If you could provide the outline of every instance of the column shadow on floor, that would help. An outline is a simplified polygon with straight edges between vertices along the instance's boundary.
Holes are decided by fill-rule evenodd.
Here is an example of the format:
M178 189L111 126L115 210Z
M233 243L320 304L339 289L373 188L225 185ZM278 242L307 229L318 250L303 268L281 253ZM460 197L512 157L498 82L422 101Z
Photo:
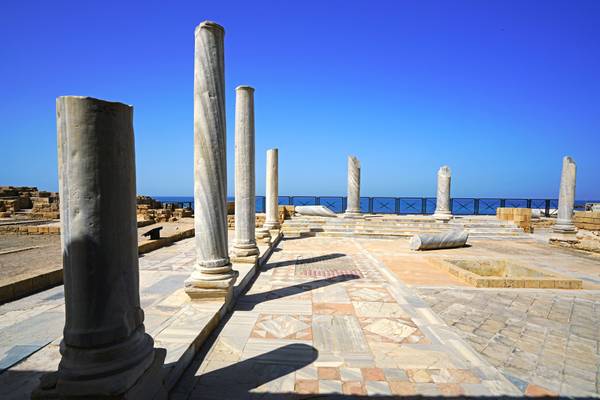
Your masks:
M238 299L235 310L242 311L249 311L253 310L255 306L263 302L267 301L296 295L316 289L344 282L362 278L355 274L345 274L333 277L321 279L272 290L260 293L250 294L245 294Z
M344 257L348 255L341 253L331 253L326 255L304 258L296 258L292 260L288 260L268 263L262 267L262 271L267 271L276 268L289 266L297 264L307 264L319 262Z
M313 346L296 343L283 346L279 348L216 370L211 371L196 377L190 399L197 398L220 399L238 399L261 398L269 393L250 392L251 391L302 368L312 363L317 359L318 352Z

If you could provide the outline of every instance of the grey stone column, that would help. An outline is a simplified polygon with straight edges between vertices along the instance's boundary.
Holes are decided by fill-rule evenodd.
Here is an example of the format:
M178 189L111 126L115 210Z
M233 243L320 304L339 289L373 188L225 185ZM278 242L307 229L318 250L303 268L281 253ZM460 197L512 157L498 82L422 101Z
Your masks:
M256 261L259 251L256 243L255 230L256 219L255 178L255 135L254 112L254 88L247 86L238 86L236 91L235 136L235 240L233 248L234 261L238 262L247 261Z
M272 230L280 228L278 205L278 148L267 150L266 171L266 219L264 227Z
M558 217L555 225L553 228L554 232L568 234L577 232L577 228L573 225L573 216L575 199L576 179L576 164L572 158L566 155L563 159L562 171L560 183L560 187L558 207Z
M165 351L153 349L153 340L144 330L144 313L140 306L136 211L136 185L132 106L85 97L68 96L57 98L57 116L61 235L63 259L66 320L60 350L62 356L57 374L43 380L39 390L33 393L34 398L52 397L51 393L61 398L76 396L95 398L122 398L126 392L129 398L143 398L143 394L130 392L136 381L143 382L151 393L164 392L159 374Z
M204 21L195 29L194 108L194 193L195 243L197 258L195 269L191 275L185 282L185 290L191 298L220 298L229 296L237 275L232 269L228 253L227 210L226 136L224 63L224 28L214 22Z
M438 170L437 179L437 192L436 209L434 214L434 218L440 221L447 221L453 218L450 207L451 201L450 202L451 180L451 169L447 166L443 166Z
M361 169L360 162L355 156L348 156L347 186L347 207L344 215L348 217L358 216L361 214L360 203L360 173Z

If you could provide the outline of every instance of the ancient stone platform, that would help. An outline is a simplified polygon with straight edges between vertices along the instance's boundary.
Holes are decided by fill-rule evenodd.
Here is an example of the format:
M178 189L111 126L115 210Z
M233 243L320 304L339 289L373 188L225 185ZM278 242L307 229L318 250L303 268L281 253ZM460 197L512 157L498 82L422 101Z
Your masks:
M184 281L193 269L195 259L194 238L184 240L142 256L139 261L141 304L144 310L146 331L154 338L157 347L168 349L163 371L163 375L168 387L172 387L205 340L227 310L222 301L192 302L184 291ZM40 376L57 368L60 357L58 349L64 324L64 286L59 286L0 306L0 399L28 399L32 390L38 385ZM252 264L233 264L240 275L235 287L235 296L239 295L251 281L256 269ZM260 254L259 263L265 263L273 247L259 244ZM277 240L277 232L273 231L274 236Z
M296 398L299 394L414 395L438 396L555 395L595 397L599 394L600 340L598 328L600 312L600 257L573 250L553 247L530 236L501 239L473 238L470 247L421 253L410 250L406 239L382 239L311 237L288 237L281 241L254 282L250 282L252 273L235 264L241 275L236 287L238 301L232 313L227 315L220 302L191 302L183 290L183 282L193 267L195 255L191 238L140 257L141 298L146 317L145 325L158 346L168 350L164 374L172 399L197 398ZM56 369L59 360L58 347L65 317L62 286L0 306L0 335L1 351L0 398L26 399L42 373ZM583 289L472 288L435 264L432 259L506 260L583 281Z

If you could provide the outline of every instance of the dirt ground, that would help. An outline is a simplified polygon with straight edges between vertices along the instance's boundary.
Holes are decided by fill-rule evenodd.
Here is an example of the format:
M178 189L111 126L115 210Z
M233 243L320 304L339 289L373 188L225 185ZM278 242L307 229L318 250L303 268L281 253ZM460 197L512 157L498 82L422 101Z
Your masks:
M17 278L25 276L30 276L53 270L62 265L62 260L60 240L60 235L22 235L6 234L0 236L0 281L0 285L17 280ZM30 248L26 250L5 254L1 254L10 250L24 249Z

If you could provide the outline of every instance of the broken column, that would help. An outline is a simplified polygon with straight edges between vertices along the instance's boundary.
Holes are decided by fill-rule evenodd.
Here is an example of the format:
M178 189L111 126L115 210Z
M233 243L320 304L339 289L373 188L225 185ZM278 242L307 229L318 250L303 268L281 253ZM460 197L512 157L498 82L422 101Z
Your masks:
M266 220L263 227L272 230L280 228L278 205L278 148L267 150L266 173Z
M121 103L110 102L87 97L67 96L57 98L57 116L61 233L63 259L66 320L60 350L62 356L57 373L43 378L39 389L33 393L33 398L149 398L159 392L159 398L166 398L160 374L166 351L154 349L153 339L144 330L144 313L140 305L136 212L136 185L132 107Z
M437 176L437 192L436 209L433 216L438 221L446 222L453 218L450 207L451 169L447 166L442 166L439 170Z
M435 234L417 234L412 237L409 243L409 248L412 250L425 250L444 249L461 247L465 247L468 237L468 233L465 231L454 230Z
M195 270L185 282L185 290L191 298L228 298L231 293L237 274L233 271L228 254L227 214L226 136L224 64L224 28L214 22L204 21L195 29L194 110L194 194L195 244L197 256Z
M353 217L360 216L361 212L360 205L360 161L354 156L348 156L347 187L347 207L344 216L349 217Z
M233 248L234 261L241 262L255 262L259 254L259 250L256 243L255 232L256 219L255 214L256 207L255 190L255 136L254 113L254 89L249 86L238 86L236 91L235 136L235 240Z
M575 234L577 230L573 223L573 216L575 199L576 179L576 165L573 159L566 155L563 160L558 206L558 215L556 223L553 228L553 239L562 240L575 240Z

